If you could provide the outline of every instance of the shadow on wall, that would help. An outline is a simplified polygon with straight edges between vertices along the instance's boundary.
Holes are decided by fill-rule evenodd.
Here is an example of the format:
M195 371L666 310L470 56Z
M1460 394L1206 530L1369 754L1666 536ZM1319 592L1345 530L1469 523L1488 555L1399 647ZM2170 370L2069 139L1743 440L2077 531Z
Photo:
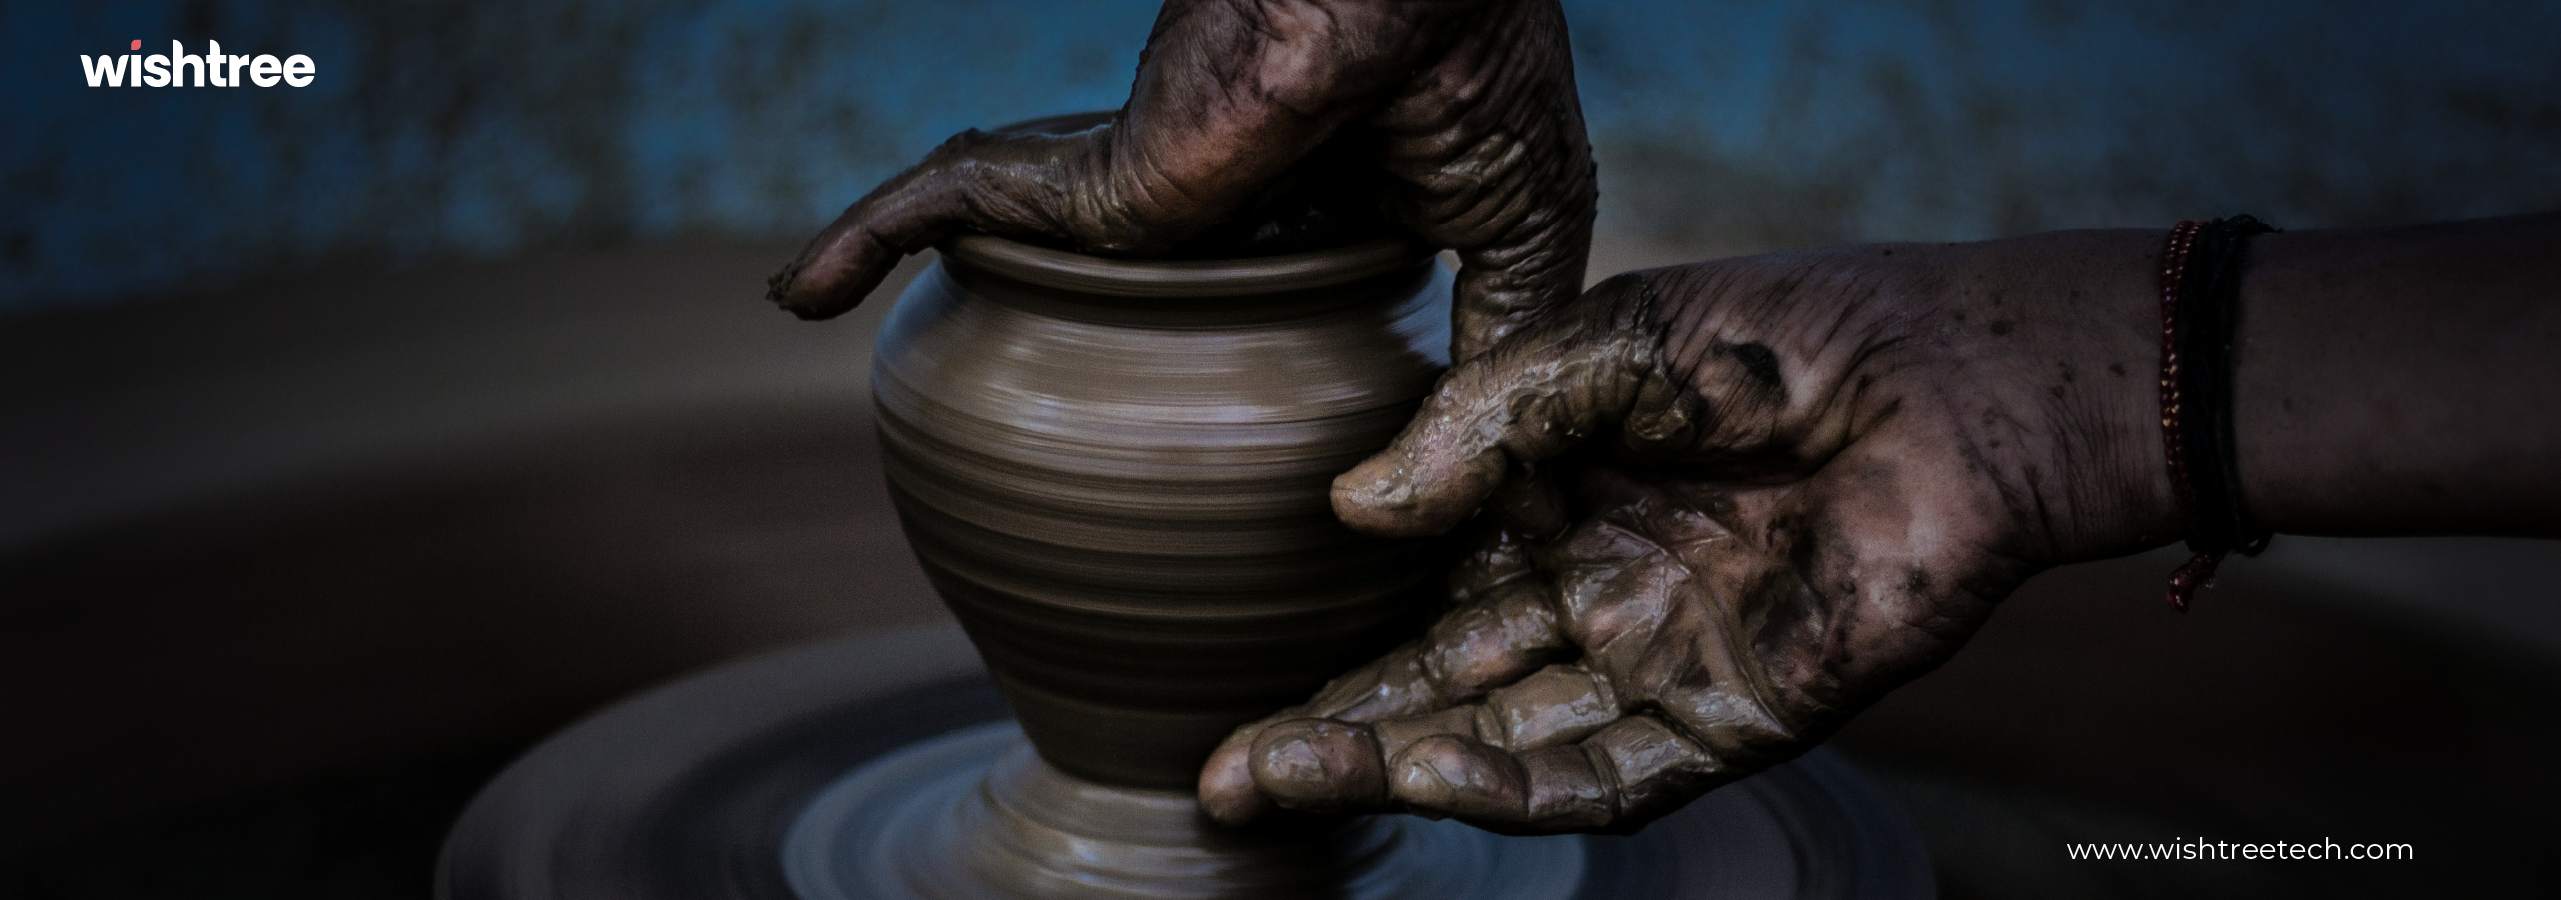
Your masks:
M1152 0L1051 4L1019 0L926 4L832 0L520 0L509 2L168 1L0 7L0 61L18 126L0 139L0 313L218 285L242 277L344 262L372 266L691 236L795 240L947 135L967 127L1120 102L1157 3ZM1567 2L1611 227L1657 241L1752 249L1878 239L1966 239L2058 227L2158 223L2245 210L2296 228L2472 216L2561 206L2561 171L2548 162L2561 137L2561 78L2540 40L2561 25L2561 7L2486 2L2206 4L1871 0L1823 6ZM78 54L164 52L173 38L199 54L209 38L232 52L312 55L320 76L309 88L87 88Z

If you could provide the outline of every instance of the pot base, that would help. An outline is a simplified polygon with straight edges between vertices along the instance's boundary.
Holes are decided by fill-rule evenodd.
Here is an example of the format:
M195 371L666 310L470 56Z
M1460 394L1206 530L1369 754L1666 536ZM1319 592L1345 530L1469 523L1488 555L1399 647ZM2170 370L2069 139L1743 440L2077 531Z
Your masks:
M821 644L734 663L636 696L566 730L523 757L480 793L455 826L439 863L437 896L443 900L790 900L1153 897L1444 897L1453 900L1703 900L1707 898L1925 898L1934 891L1917 837L1894 804L1845 761L1823 751L1720 789L1631 837L1508 838L1402 816L1212 833L1182 793L1108 789L1055 772L1022 747L994 687L958 629L938 628Z
M994 722L923 741L859 767L820 791L786 833L780 863L799 900L1003 900L1030 897L1088 900L1253 900L1322 897L1362 900L1477 898L1484 900L1572 900L1583 877L1583 844L1575 837L1521 838L1495 835L1462 825L1403 816L1299 821L1239 831L1208 823L1187 793L1116 788L1069 776L1039 760L1012 724Z

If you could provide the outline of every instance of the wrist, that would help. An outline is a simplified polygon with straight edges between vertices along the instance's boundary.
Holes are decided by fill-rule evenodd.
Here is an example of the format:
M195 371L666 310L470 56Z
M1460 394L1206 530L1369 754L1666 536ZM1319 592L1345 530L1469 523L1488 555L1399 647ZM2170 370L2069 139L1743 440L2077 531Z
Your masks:
M2016 469L2041 504L2055 564L2100 559L2159 547L2183 534L2178 502L2168 477L2161 425L2159 271L2166 230L2124 229L2055 232L1963 245L1969 251L1960 264L1992 281L1983 300L2008 319L2035 323L2013 322L2010 336L1986 329L2009 371L1999 380L2005 390L2027 393L2020 402L2041 408L2050 439L2041 446L2021 447Z

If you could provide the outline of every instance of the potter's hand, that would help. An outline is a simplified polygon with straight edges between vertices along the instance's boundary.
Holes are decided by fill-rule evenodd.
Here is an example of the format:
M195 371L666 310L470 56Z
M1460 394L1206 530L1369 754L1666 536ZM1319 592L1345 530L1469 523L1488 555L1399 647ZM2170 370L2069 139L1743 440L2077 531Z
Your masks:
M1226 821L1251 819L1270 803L1313 811L1404 810L1514 832L1633 829L1720 784L1791 758L1822 740L1856 710L1948 657L2026 574L2062 561L2123 553L2166 540L2176 528L2148 403L2153 365L2145 281L2155 234L2079 233L1981 245L1865 247L1734 260L1619 276L1453 371L1394 445L1335 482L1335 510L1354 527L1391 536L1443 532L1481 508L1503 528L1453 575L1452 606L1425 636L1330 684L1311 702L1238 730L1211 758L1200 784L1205 808ZM2101 297L2090 282L2038 281L2061 257L2125 275ZM2005 267L2000 255L2037 242L2042 268Z
M1160 13L1127 104L1108 125L1066 136L963 132L856 203L770 281L770 299L806 318L828 318L850 309L877 286L898 260L964 228L1059 237L1085 250L1117 254L1162 251L1233 214L1304 161L1354 159L1358 170L1388 175L1390 214L1425 240L1460 253L1453 354L1470 359L1543 309L1573 298L1583 277L1597 192L1574 86L1563 18L1554 0L1170 0Z

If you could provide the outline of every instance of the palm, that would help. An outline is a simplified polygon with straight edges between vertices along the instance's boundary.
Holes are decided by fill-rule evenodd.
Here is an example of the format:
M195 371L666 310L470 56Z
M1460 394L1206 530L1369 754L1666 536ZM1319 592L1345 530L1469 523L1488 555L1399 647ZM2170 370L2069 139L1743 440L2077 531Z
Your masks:
M1452 375L1396 446L1337 481L1337 509L1357 528L1400 535L1436 531L1482 507L1501 526L1453 576L1453 608L1420 639L1333 683L1310 703L1241 729L1204 771L1203 798L1221 816L1252 812L1244 782L1287 807L1336 810L1409 809L1508 831L1620 830L1640 825L1714 786L1800 754L1873 699L1946 659L2026 574L2055 562L2073 531L2069 503L2047 500L2049 477L2005 460L2058 458L2043 449L2069 440L2044 398L1995 388L2015 361L1990 352L1958 352L1909 326L1930 322L1850 265L1816 278L1800 260L1772 257L1615 279Z

